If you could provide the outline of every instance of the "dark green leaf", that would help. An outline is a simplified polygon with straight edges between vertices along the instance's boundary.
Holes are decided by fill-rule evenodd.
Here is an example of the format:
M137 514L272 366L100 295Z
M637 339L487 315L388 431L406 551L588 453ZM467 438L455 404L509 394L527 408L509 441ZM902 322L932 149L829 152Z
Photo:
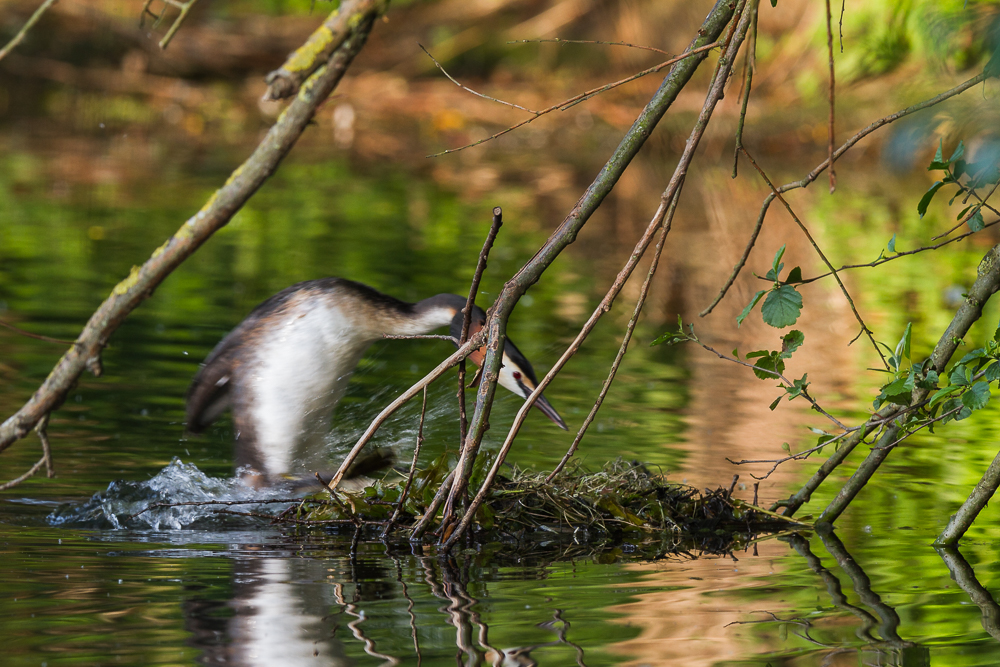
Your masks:
M960 388L959 385L949 385L937 391L931 398L929 404L932 407L942 399L954 391Z
M984 377L987 382L991 382L995 381L1000 380L1000 363L994 362L986 368L985 372Z
M793 330L781 338L782 344L781 358L790 358L793 352L801 346L804 342L804 334L798 330Z
M801 294L793 287L789 285L784 285L769 292L762 307L762 315L765 323L776 328L781 328L792 325L795 323L800 314L803 303Z
M930 203L937 192L944 184L943 181L936 181L926 192L922 197L918 204L917 211L921 219L924 216Z
M754 351L747 354L745 358L750 359L761 357L766 357L771 355L771 352L766 350L757 350L759 351Z
M802 281L802 274L801 267L795 266L789 273L784 283L789 284L798 283Z
M752 310L766 293L765 289L756 293L749 303L743 310L737 319L737 325L740 326Z
M979 410L986 406L990 398L989 382L980 381L973 384L961 397L962 404L972 410Z
M963 159L958 159L953 165L953 173L954 177L957 181L962 175L967 173L967 162Z
M783 373L785 367L784 362L777 353L773 353L760 359L754 366L754 372L757 377L762 380L775 379L779 373Z
M939 378L938 374L935 370L930 370L923 379L921 379L916 383L919 388L930 390L936 388Z
M769 406L769 410L774 411L780 402L782 397L783 396L778 396Z
M967 365L974 360L979 359L986 358L986 351L982 348L978 348L969 352L960 359L957 365Z
M949 377L950 383L954 385L965 386L970 383L966 373L967 369L965 366L960 365L956 365L953 369Z
M976 232L980 231L985 227L985 222L981 210L977 210L969 219L967 223L971 231Z
M971 205L967 206L957 215L956 220L963 220L966 214L972 207Z

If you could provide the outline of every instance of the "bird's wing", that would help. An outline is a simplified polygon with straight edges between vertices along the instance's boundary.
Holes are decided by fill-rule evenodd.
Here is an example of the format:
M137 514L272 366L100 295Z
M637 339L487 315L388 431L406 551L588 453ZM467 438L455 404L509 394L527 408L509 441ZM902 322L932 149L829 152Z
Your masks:
M190 433L200 433L230 407L230 392L235 356L229 349L217 349L195 375L188 390L186 412L186 427Z

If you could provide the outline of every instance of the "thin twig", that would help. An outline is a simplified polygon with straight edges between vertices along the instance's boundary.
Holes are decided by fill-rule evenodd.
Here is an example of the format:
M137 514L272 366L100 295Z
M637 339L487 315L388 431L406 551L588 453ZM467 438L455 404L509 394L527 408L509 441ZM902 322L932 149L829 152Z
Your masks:
M0 326L4 327L13 331L20 335L30 338L63 345L76 345L75 341L68 341L49 337L42 335L32 333L0 320Z
M36 474L46 463L46 457L44 456L32 466L27 472L16 478L0 485L0 491L6 490L17 485Z
M559 473L574 454L601 406L615 378L618 369L625 354L646 298L650 284L657 268L666 237L669 232L679 198L679 189L672 201L655 247L652 260L621 344L613 364L598 396L590 412L584 421L568 450L558 464L546 478L546 483L550 483Z
M615 42L596 40L571 40L556 38L551 39L533 39L511 40L506 44L531 43L547 43L570 44L588 44L618 46L622 46L655 52L664 55L671 55L670 52L648 46L629 43L621 41Z
M706 350L716 355L721 359L735 363L749 368L757 372L762 372L771 375L785 383L790 387L795 385L782 374L774 370L759 367L744 361L731 357L719 352L712 347L698 341L699 345ZM802 389L801 394L812 406L814 410L820 413L826 417L841 429L847 431L851 430L822 408L808 393L807 389Z
M982 73L943 93L877 120L858 132L836 150L833 156L834 160L839 159L851 148L866 136L886 125L907 116L945 101L973 87L987 78L987 73ZM758 222L741 258L734 268L729 278L711 304L698 314L702 317L708 315L723 298L734 283L744 265L757 238L767 212L775 196L775 192L770 192L765 198L758 215ZM805 188L819 177L830 164L828 157L801 180L788 183L776 189L780 195L798 188Z
M476 298L483 274L487 266L487 259L502 223L502 208L498 206L493 209L491 227L479 256L466 303L462 311L463 315L463 323L457 346L463 344L468 338ZM460 451L464 444L467 433L467 422L465 388L466 367L465 358L458 365L458 390L460 425L460 439L459 443Z
M835 270L839 273L846 270L875 267L901 258L923 252L937 249L954 242L959 241L978 232L971 230L960 235L934 245L925 246L909 251L903 251L889 257L884 257L869 263L864 264L844 265ZM828 272L812 277L801 280L798 284L808 284L829 276L834 272ZM990 227L1000 223L1000 219L984 224L983 229Z
M450 81L463 90L481 98L530 113L536 115L540 115L540 112L523 106L486 95L468 87L458 81L448 73L443 66L423 45L418 43L418 45L433 62L436 66Z
M387 537L402 511L416 471L416 467L421 447L424 440L423 431L424 427L427 403L427 390L424 386L423 393L422 404L416 442L409 473L403 489L400 494L396 507L385 528L382 535L382 540Z
M422 334L399 335L391 334L383 334L381 338L386 339L396 340L417 339L440 340L446 340L459 345L458 341L454 336L448 335Z
M45 463L47 478L54 478L54 465L51 452L51 448L46 429L49 423L50 415L46 415L39 422L34 429L40 440L42 446L43 456Z
M796 214L762 169L744 147L741 149L743 153L765 181L805 235L817 253L833 274L853 313L861 327L861 331L868 337L873 347L879 356L885 368L890 368L871 331L867 326L857 309L851 296L836 270L821 249L809 231Z
M743 138L743 133L752 85L753 72L755 67L755 58L757 35L758 6L756 1L753 8L753 18L748 39L748 46L744 65L745 69L743 87L741 94L741 107L736 134L733 162L732 178L736 178L738 174L738 160Z
M0 60L2 60L15 48L22 42L27 33L38 21L41 17L51 6L55 4L58 0L45 0L32 15L21 29L0 51Z
M835 113L835 72L833 46L831 0L826 0L826 19L829 74L829 86L828 90L829 112L828 151L830 194L834 194L836 187L836 179L834 163Z
M679 56L666 61L624 79L592 89L563 101L540 111L526 110L535 115L488 137L454 149L450 149L426 156L432 158L456 152L473 147L500 137L529 123L544 115L557 110L565 110L596 95L648 75L655 73L684 59L719 46L720 42L715 42L690 50ZM509 106L517 106L510 103L501 102ZM482 97L486 96L475 93Z
M475 350L482 346L485 339L485 331L478 331L470 339L436 367L413 385L382 410L373 420L345 458L340 467L329 482L328 487L332 490L338 486L348 468L381 426L392 414L410 400L426 386L438 378Z
M189 0L183 4L169 3L179 8L180 12L164 37L159 43L159 49L165 50L179 29L197 0Z

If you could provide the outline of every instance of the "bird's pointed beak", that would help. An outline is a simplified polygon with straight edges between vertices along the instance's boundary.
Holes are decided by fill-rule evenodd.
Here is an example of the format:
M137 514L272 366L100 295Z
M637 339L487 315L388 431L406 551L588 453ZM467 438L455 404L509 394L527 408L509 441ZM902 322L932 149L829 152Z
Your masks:
M543 395L539 395L534 404L534 406L544 413L547 417L563 430L568 430L568 427L562 418Z
M545 397L544 394L540 394L535 401L534 406L536 407L552 421L563 430L568 430L568 427L563 419ZM526 400L534 390L534 386L529 385L521 372L514 371L512 374L516 384L519 392ZM503 362L513 364L506 354Z

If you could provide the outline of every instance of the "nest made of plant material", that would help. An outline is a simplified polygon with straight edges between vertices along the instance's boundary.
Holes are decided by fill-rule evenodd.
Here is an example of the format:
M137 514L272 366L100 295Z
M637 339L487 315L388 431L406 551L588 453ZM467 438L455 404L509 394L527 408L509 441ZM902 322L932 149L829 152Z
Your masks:
M653 474L644 465L619 459L605 464L599 471L589 472L578 465L565 470L548 483L545 474L512 467L508 476L498 476L488 497L477 513L473 532L485 538L487 534L523 537L526 533L537 532L570 536L577 541L589 541L624 535L653 537L667 532L677 536L703 536L721 532L755 534L783 531L804 525L732 497L730 490L722 489L699 491L690 486L669 482L665 476ZM344 501L304 507L297 513L296 523L314 522L337 523L352 520L355 524L384 522L392 515L406 481L379 480L372 483L362 493L346 495ZM415 476L397 522L403 529L423 513L447 472L447 461L443 457ZM473 489L491 461L484 459L477 466L472 482Z

